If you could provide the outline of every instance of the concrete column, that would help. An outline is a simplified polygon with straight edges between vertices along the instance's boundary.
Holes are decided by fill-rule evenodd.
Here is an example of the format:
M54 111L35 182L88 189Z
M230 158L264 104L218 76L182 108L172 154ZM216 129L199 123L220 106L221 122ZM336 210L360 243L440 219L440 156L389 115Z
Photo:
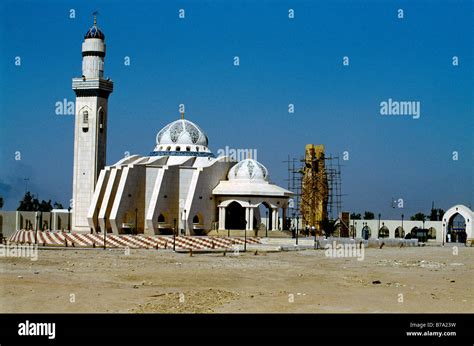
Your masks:
M39 212L35 212L34 221L34 226L33 230L39 229L38 225L39 219Z
M219 228L220 230L224 230L225 228L225 217L226 211L225 207L219 207Z
M278 228L278 208L273 208L272 211L272 230L277 230Z
M250 224L250 209L251 208L247 207L245 209L246 214L245 218L246 222L246 230L249 230Z
M53 212L51 212L52 214L52 225L50 225L50 230L53 231L57 229L57 213Z
M19 230L20 228L20 212L18 211L16 211L15 217L16 215L15 226L15 230Z
M250 221L249 226L249 230L253 230L254 226L254 208L252 207L248 208L250 209L250 216L249 214Z

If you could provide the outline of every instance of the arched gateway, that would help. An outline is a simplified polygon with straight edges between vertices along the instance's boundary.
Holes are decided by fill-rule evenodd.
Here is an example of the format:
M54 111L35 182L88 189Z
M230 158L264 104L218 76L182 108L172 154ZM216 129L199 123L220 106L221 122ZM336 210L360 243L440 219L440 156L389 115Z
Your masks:
M443 221L442 225L443 229L443 238L446 240L448 234L450 234L453 230L453 219L458 215L463 216L465 223L465 232L466 232L465 236L468 242L474 242L473 225L473 211L469 208L463 205L455 205L446 211L443 217ZM461 236L462 241L463 240Z

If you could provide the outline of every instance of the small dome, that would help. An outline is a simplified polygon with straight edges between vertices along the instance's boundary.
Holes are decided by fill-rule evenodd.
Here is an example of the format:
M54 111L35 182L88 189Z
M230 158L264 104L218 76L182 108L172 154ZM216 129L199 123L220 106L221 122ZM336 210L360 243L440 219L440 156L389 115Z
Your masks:
M231 168L228 174L228 179L231 180L238 179L255 181L260 180L268 181L268 172L267 168L257 161L253 159L244 159L235 165Z
M157 133L156 141L157 145L165 144L182 144L199 145L207 147L208 143L208 139L205 133L197 125L190 121L183 119L179 119L167 125L161 130Z
M84 38L87 39L92 38L96 38L100 39L105 40L105 36L101 30L94 24L88 31L85 35Z

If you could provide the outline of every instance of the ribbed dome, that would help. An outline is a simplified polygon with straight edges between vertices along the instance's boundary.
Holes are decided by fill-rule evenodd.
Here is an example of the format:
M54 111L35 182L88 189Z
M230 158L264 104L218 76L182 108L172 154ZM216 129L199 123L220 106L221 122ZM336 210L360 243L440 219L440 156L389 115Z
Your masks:
M95 25L93 25L87 32L84 37L86 39L92 38L96 38L100 39L105 40L105 36L101 30Z
M190 144L199 145L207 147L208 143L208 139L206 135L197 125L190 121L183 119L179 119L167 125L161 130L157 133L156 141L157 145L176 144Z
M231 168L228 174L228 179L231 180L237 179L238 180L244 180L257 181L261 180L268 181L268 171L265 166L253 159L244 159L235 165Z

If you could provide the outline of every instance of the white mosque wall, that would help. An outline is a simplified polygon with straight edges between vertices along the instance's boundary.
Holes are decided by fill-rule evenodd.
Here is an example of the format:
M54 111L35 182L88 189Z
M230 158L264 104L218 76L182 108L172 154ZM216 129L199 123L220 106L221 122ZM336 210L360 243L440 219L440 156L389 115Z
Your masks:
M68 225L71 221L71 213L66 209L54 209L50 212L20 211L0 211L0 232L5 238L13 235L16 230L26 229L37 230L35 229L41 230L42 226L47 230L68 230Z
M367 225L371 232L369 239L379 239L378 228L378 218L373 220L354 220L350 222L350 229L349 236L353 237L352 229L353 225L356 229L356 238L363 238L362 229ZM427 229L433 228L437 238L432 241L442 242L443 238L442 221L424 221L424 228ZM397 228L401 227L401 220L388 220L382 219L380 222L380 228L387 227L389 231L389 235L388 238L395 238L395 232ZM415 228L423 228L423 221L418 221L404 220L403 223L404 236L411 232ZM268 220L264 215L260 217L260 222L266 225ZM299 230L301 231L305 226L300 218L299 223ZM283 223L283 218L279 217L280 230Z
M108 180L104 194L104 197L102 201L99 213L99 224L100 228L104 233L104 230L110 231L111 229L109 220L106 220L110 214L110 213L115 196L122 171L121 167L115 167L111 169L110 176Z
M99 207L103 200L106 188L110 175L110 171L111 171L110 167L107 167L101 171L97 182L95 190L89 210L87 216L88 223L90 228L92 228L94 232L97 232L98 228Z
M178 223L179 217L179 166L164 166L160 168L147 167L146 171L147 175L146 192L146 218L145 222L146 224L145 233L150 235L159 234L159 228L158 217L162 213L166 221L160 226L168 228L174 227L174 218ZM151 176L147 177L150 172Z
M387 227L389 231L389 235L388 238L395 238L395 232L398 227L402 227L402 220L380 220L380 225L378 218L373 220L351 220L349 225L350 229L353 226L356 230L356 237L363 237L362 231L365 226L368 226L370 230L370 239L379 239L379 230L383 228L383 227ZM427 229L434 228L434 232L436 235L436 241L441 242L443 237L442 234L442 225L441 221L425 221L423 224L423 221L419 221L403 220L403 227L402 229L405 236L409 233L415 228L423 228ZM400 233L398 237L403 237ZM349 233L352 236L351 230Z
M188 217L189 211L190 210L186 210L185 204L186 202L190 186L194 171L195 170L191 168L182 167L180 168L179 177L179 223L178 228L181 232L185 230L185 224L183 219Z
M217 211L215 198L212 193L213 188L218 184L220 180L226 179L229 168L236 163L223 160L215 160L210 167L204 167L201 163L199 168L195 169L189 189L185 205L187 222L186 229L188 234L193 234L194 227L201 228L207 231L213 229L213 223L218 221ZM197 214L199 219L199 223L195 225L192 221Z
M123 170L114 200L109 219L114 234L122 233L122 228L124 227L135 228L135 222L138 233L143 233L145 182L145 166L139 165L130 165L123 168Z
M146 184L145 199L145 228L144 233L150 235L154 235L154 226L153 221L157 219L158 215L154 216L157 212L156 206L161 182L162 182L163 171L164 167L146 167L146 179L145 186Z

